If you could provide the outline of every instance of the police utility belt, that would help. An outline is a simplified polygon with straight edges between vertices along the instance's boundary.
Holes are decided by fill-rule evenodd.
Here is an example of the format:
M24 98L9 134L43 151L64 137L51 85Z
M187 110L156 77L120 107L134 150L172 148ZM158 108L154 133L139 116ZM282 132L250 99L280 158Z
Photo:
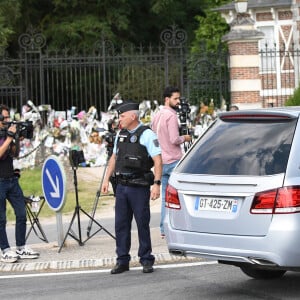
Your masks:
M117 184L121 184L127 186L141 186L146 187L154 184L154 175L151 170L150 172L146 172L143 174L124 174L116 173L116 178Z

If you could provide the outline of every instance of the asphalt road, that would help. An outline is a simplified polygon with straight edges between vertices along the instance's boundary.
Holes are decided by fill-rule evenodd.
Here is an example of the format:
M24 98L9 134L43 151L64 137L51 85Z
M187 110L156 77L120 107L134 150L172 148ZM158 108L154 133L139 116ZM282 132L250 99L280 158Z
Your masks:
M187 265L172 265L158 266L152 274L141 274L141 268L133 268L128 272L117 275L112 275L106 270L53 274L44 274L36 276L6 276L0 277L1 293L1 299L21 299L37 299L41 300L52 299L76 300L93 299L141 299L145 300L162 299L180 300L184 299L227 300L241 299L245 300L260 299L272 300L289 299L299 299L300 289L300 273L288 272L282 279L270 280L252 280L235 267L210 263Z

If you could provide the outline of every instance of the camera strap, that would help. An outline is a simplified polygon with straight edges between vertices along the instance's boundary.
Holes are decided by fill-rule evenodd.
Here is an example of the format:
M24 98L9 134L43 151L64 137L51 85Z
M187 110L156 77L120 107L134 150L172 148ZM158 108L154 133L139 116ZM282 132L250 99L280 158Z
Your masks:
M20 150L20 144L19 135L17 132L15 136L15 141L13 143L13 147L11 147L12 151L11 152L12 156L16 158L17 157L19 156Z
M3 154L0 158L0 160L5 160L7 158L9 151L9 147ZM0 147L2 146L6 139L6 137L1 137L0 140Z

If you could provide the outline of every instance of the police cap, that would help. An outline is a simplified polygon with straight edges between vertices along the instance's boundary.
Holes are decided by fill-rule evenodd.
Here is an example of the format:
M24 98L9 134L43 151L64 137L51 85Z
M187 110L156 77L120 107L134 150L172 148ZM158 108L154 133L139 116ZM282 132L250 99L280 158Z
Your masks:
M125 112L135 110L139 110L139 104L134 102L127 102L120 104L116 109L119 114L121 114Z

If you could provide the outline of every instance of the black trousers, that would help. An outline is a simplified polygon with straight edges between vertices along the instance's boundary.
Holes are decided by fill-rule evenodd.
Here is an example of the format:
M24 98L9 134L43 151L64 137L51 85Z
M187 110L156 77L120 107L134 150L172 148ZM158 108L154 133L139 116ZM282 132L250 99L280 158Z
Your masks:
M141 265L148 264L153 264L155 259L152 253L152 249L150 231L150 186L146 187L134 186L126 186L118 183L116 190L115 222L116 244L117 262L121 264L128 264L131 258L130 254L129 254L131 246L131 230L133 215L137 224L139 242L138 257L139 255Z

